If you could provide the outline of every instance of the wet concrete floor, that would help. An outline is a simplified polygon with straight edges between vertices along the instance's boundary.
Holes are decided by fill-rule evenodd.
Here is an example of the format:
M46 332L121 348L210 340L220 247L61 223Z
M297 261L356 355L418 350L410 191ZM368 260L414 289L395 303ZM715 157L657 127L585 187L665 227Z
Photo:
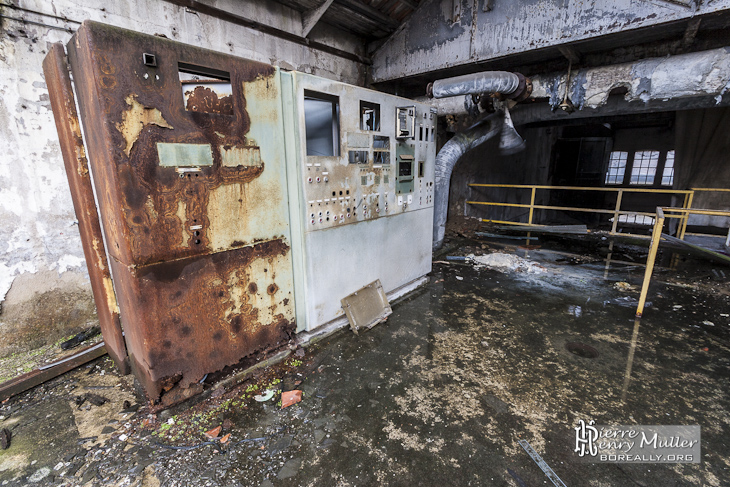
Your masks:
M499 251L506 267L478 268L463 262L436 261L430 284L396 305L389 320L358 336L345 330L296 354L232 390L211 395L204 401L153 414L144 404L137 410L131 377L117 377L110 360L102 359L8 401L0 407L0 427L13 431L11 447L0 452L0 485L239 486L383 486L535 486L554 485L517 441L526 440L567 486L722 486L730 479L730 395L727 388L730 360L730 268L664 250L662 260L668 267L657 269L643 320L634 319L646 251L629 245L611 247L612 259L624 262L605 269L606 248L602 242L585 245L600 252L576 253L576 245L558 241L527 251L489 242L483 246L467 240L455 243L454 255ZM575 452L575 428L580 420L613 425L701 425L701 462L689 464L583 462ZM279 395L264 403L251 398L266 388L303 390L303 401L281 410ZM110 400L104 405L76 404L75 398L90 391ZM207 440L203 432L222 425L218 440ZM572 354L565 346L573 341L588 346Z

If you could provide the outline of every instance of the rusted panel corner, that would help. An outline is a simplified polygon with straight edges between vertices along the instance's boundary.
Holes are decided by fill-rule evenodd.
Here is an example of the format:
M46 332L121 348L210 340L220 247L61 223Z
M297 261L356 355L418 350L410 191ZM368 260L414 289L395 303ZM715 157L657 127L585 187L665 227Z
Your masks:
M127 339L134 369L150 400L154 402L171 386L184 389L195 384L207 374L218 371L260 351L273 349L288 341L295 331L291 285L279 286L277 281L288 274L290 247L281 239L223 252L137 267L126 266L113 260L114 275L120 282L120 304L124 318L135 323L135 327L127 327Z
M88 169L88 165L68 69L62 44L58 43L52 45L43 63L43 67L53 112L75 212L79 222L79 230L103 337L109 353L122 374L128 374L130 369L119 319L119 313L103 243L101 230Z

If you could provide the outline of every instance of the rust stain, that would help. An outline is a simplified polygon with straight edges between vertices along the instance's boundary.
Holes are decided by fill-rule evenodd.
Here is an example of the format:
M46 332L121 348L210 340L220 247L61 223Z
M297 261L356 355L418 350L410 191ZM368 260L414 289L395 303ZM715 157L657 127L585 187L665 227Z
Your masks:
M116 124L116 127L123 136L126 141L126 146L123 151L129 156L134 144L138 139L139 135L146 125L152 124L169 129L174 129L163 117L161 112L156 108L152 108L146 107L137 101L137 95L132 94L125 98L126 104L130 106L123 114L122 122ZM110 89L114 87L106 87Z
M180 375L179 386L183 388L195 383L206 374L236 363L244 357L261 350L269 349L287 341L295 329L293 309L282 302L273 304L270 309L259 306L257 294L260 288L256 283L265 273L256 271L265 267L271 274L277 265L288 265L290 247L280 239L235 250L135 268L120 268L120 273L131 273L136 277L139 287L125 289L124 297L137 303L133 316L128 316L137 326L126 328L128 340L139 345L146 343L146 347L132 347L144 353L136 353L136 364L146 379L142 380L150 398L155 400L163 390L163 379Z
M232 94L219 98L217 93L208 87L200 86L196 86L194 90L185 92L187 99L186 110L196 112L211 113L225 115L234 115L233 100Z
M69 128L71 135L76 141L74 148L75 154L76 171L82 178L88 176L88 164L79 121L78 116L74 113L69 113L67 119Z
M235 147L227 147L223 146L220 148L221 152L222 165L225 167L231 167L246 166L261 167L263 163L260 152L260 148L257 146Z
M263 89L276 87L274 66L244 60L163 39L85 21L69 46L69 56L77 60L74 73L85 119L96 121L89 126L88 148L95 175L101 215L111 256L110 262L124 323L130 361L150 400L158 400L163 390L175 382L164 397L177 397L175 391L193 391L203 375L233 365L249 355L281 345L295 331L289 247L282 238L271 235L266 225L248 226L235 222L251 219L280 202L282 188L257 181L267 166L255 141L250 139L251 117L276 117L278 112L249 114L244 88L255 82L259 95L270 99L279 95ZM183 171L159 165L157 143L209 144L214 164ZM229 71L233 94L224 97L202 87L183 94L178 73L179 62ZM155 52L161 61L153 76L144 77L145 68L120 70L115 68L140 66L142 52ZM266 294L272 283L279 288L272 296Z

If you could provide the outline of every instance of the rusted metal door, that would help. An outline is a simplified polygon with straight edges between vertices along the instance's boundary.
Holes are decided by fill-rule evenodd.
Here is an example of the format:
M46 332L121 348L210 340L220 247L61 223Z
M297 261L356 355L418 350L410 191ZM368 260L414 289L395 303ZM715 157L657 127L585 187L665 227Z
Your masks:
M172 387L186 389L207 374L234 364L257 351L268 350L288 340L295 327L279 71L271 66L93 22L85 22L67 45L87 146L131 366L151 400Z

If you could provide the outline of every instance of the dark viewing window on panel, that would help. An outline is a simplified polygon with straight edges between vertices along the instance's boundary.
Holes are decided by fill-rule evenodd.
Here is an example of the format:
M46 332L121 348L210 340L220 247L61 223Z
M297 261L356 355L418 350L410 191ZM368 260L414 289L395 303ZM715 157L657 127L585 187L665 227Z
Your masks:
M368 164L368 151L348 151L348 160L349 164Z
M381 136L375 135L373 138L373 154L374 164L390 164L390 138L387 136Z
M403 177L412 176L412 161L401 161L399 167L399 176Z
M340 156L339 115L339 97L305 90L304 95L305 128L306 136L306 152L308 156Z
M234 111L230 73L220 70L179 62L178 67L179 80L181 84L185 109L188 111L224 115L233 115Z
M380 131L380 105L375 103L368 102L360 100L360 129L366 131Z
M375 153L374 151L374 164L378 164L385 165L390 164L390 152L388 151L379 151L381 152L376 151Z

